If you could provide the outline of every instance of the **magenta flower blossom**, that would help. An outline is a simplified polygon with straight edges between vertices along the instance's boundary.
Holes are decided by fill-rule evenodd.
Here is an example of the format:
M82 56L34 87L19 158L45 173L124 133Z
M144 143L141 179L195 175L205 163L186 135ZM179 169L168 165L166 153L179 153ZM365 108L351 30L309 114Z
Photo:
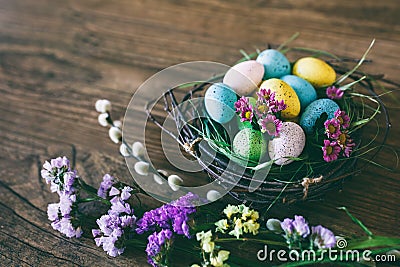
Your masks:
M330 162L336 160L337 160L339 154L341 150L341 149L337 142L335 141L324 140L324 146L322 147L323 153L323 157L326 162Z
M339 108L334 114L336 119L337 119L339 123L343 129L347 129L350 125L350 117L344 112L346 111L341 111Z
M284 100L276 100L274 105L272 109L273 112L276 113L284 110L288 107L287 106L284 102Z
M333 139L337 139L339 136L341 134L339 121L335 118L325 121L324 125L325 127L325 132L328 137Z
M260 89L259 92L256 93L258 97L258 102L263 103L271 103L275 102L275 92L273 92L269 89Z
M333 86L326 88L326 95L331 99L341 99L343 97L344 91L341 90L341 89L334 86Z
M312 228L312 234L311 236L313 243L317 248L321 249L325 249L332 248L336 246L336 239L334 234L328 229L320 225L313 227Z
M253 108L246 97L242 96L234 105L235 105L236 111L240 113L241 120L242 122L247 121L251 122L253 117Z
M281 121L274 116L276 115L267 114L264 118L259 120L259 122L258 122L261 128L261 132L263 133L267 132L270 136L278 136L282 126L282 121Z
M345 133L340 134L337 140L339 144L343 151L343 155L346 157L349 157L353 150L353 147L355 147L355 144L346 131Z

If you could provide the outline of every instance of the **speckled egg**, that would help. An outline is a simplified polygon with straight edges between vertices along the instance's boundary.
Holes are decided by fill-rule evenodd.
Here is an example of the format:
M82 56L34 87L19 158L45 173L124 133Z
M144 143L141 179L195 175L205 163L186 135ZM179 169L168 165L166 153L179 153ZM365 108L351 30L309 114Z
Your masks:
M264 80L272 78L278 78L291 73L291 66L289 60L280 52L274 49L269 49L262 51L258 56L256 60L256 61L264 65Z
M283 110L281 114L283 118L289 119L297 117L299 115L301 108L299 99L296 93L292 87L285 82L279 79L273 78L265 81L261 84L260 89L269 89L275 93L275 98L279 100L283 100L288 107L284 110Z
M250 128L245 128L237 133L234 139L232 144L233 152L238 155L249 160L249 161L258 162L260 158L261 158L266 154L267 148L267 142L264 138L261 132Z
M223 124L228 122L234 117L235 113L234 104L237 100L237 96L233 90L228 86L222 83L215 83L208 88L205 94L204 98L206 110L210 117L217 122Z
M246 95L250 95L258 86L261 82L264 74L264 69L263 65L258 62L254 60L248 60L250 61L245 61L237 64L228 70L223 79L223 83L231 87L237 94L241 96Z
M317 95L316 91L312 85L307 81L297 76L293 75L286 75L280 78L280 79L289 84L296 93L299 99L302 111L303 110L309 105L309 104L317 99Z
M238 128L241 130L245 128L252 128L251 122L247 121L243 121L242 123L240 116L237 116L238 124ZM246 98L250 101L249 102L255 109L256 105L257 100L253 97L248 97Z
M333 68L324 61L320 59L311 57L305 57L300 59L294 64L293 69L293 74L302 78L306 80L312 84L315 88L325 87L333 84L336 78L336 74Z
M300 156L305 146L306 139L305 134L302 128L297 124L293 122L283 122L279 137L275 138L269 142L268 147L268 153L271 159L275 159L274 163L278 165L286 165L294 161L289 158L294 158Z
M334 117L334 113L339 109L339 107L337 103L330 99L318 99L313 102L307 106L307 107L304 111L300 119L300 125L304 128L305 132L309 134L312 133L316 122L324 112L328 115L328 119L332 119Z

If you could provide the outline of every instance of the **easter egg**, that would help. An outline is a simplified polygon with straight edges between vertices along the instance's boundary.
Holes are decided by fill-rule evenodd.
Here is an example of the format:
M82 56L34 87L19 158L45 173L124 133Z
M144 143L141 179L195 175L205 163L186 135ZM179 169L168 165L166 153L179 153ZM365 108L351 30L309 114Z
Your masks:
M234 117L235 113L234 104L237 100L237 96L233 90L228 86L222 83L215 83L208 88L206 92L204 97L205 105L206 110L210 117L217 122L223 124L228 122Z
M294 64L293 69L293 74L302 78L310 82L313 86L317 88L321 87L325 87L333 84L336 78L336 74L333 68L324 61L320 59L311 57L305 57L300 59Z
M242 122L240 117L238 116L237 115L238 124L238 128L241 130L245 128L252 128L252 126L251 122L247 121L244 121ZM253 97L247 97L247 98L249 101L250 105L254 108L256 107L256 102L257 100Z
M223 79L223 83L231 87L237 94L242 96L251 94L258 86L262 80L264 73L264 69L263 65L254 60L248 60L250 61L245 61L237 64L228 70Z
M232 147L234 153L241 157L257 163L266 153L267 149L267 142L264 138L261 132L250 128L245 128L237 133L233 140Z
M290 74L291 70L291 68L289 60L282 53L277 50L273 49L269 49L262 51L258 56L256 60L256 61L264 65L264 80L271 78L278 78L285 75Z
M289 119L297 117L300 113L301 107L299 99L295 91L285 82L279 79L273 78L265 81L261 84L260 89L269 89L273 92L275 92L275 99L279 100L283 100L288 107L284 110L283 110L281 114L283 118Z
M317 99L317 95L316 91L312 85L307 81L297 76L293 75L286 75L280 78L280 79L289 84L296 93L298 97L300 102L301 108L303 110L312 102Z
M316 122L324 112L328 115L327 119L331 119L334 118L334 114L339 108L338 104L332 100L330 99L318 99L313 102L307 106L307 107L304 111L300 119L300 125L304 128L305 132L309 134L312 133Z
M300 156L305 146L306 139L305 134L302 128L297 124L293 122L283 122L279 135L279 136L270 141L268 145L268 153L271 159L273 159L275 164L280 165L286 165L294 161L289 158L295 158Z

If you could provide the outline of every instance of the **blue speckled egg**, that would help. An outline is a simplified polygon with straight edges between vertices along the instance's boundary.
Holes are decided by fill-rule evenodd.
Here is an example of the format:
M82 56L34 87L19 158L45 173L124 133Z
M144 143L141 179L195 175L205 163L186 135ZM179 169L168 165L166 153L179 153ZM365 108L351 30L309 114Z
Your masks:
M334 113L339 109L339 107L337 103L330 99L318 99L313 102L307 106L307 107L304 111L300 119L300 124L305 131L305 132L309 134L313 132L313 129L317 120L324 113L328 114L328 119L332 119L334 117Z
M272 49L268 49L263 51L258 55L256 61L264 65L264 76L263 78L264 80L272 78L279 78L285 75L286 75L290 74L291 70L291 68L289 60L280 52L276 50Z
M204 98L206 110L210 117L217 122L223 124L228 122L234 117L235 113L234 104L237 100L237 96L233 90L228 86L222 83L215 83L208 88L205 94Z
M280 79L284 81L292 87L296 93L300 101L301 107L303 111L309 104L317 99L317 95L316 91L312 85L307 81L297 76L293 75L286 75L280 78Z

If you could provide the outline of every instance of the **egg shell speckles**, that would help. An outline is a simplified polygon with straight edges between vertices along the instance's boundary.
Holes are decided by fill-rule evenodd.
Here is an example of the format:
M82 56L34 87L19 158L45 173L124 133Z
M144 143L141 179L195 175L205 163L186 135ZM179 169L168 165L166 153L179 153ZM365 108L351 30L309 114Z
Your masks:
M268 49L263 51L258 55L256 61L264 65L264 80L271 78L278 78L285 75L290 74L291 70L291 66L289 60L280 52L276 50L272 49Z
M250 128L245 128L237 133L233 141L232 146L234 153L244 158L248 158L248 160L256 162L266 154L267 148L267 142L260 131L255 130Z
M317 88L329 86L333 84L336 78L336 74L333 68L324 61L316 58L310 57L300 58L294 65L293 68L293 74L302 78L310 82L313 86Z
M309 104L317 99L317 95L316 91L312 85L307 81L297 76L293 75L286 75L280 78L280 79L289 84L296 93L299 99L302 111L303 110L309 105Z
M328 114L328 119L332 119L334 116L335 110L336 112L339 108L339 107L337 103L330 99L318 99L311 103L304 111L300 119L300 124L303 128L307 134L308 134L312 133L316 122L319 117L324 113Z
M279 100L283 100L288 107L284 110L283 110L281 114L283 118L289 119L297 117L300 113L301 107L299 99L295 91L285 82L279 79L273 78L265 81L261 84L260 89L269 89L273 92L275 92L275 98Z
M286 165L294 161L287 157L292 157L294 158L300 156L305 146L306 138L303 129L297 124L293 122L283 122L281 130L279 136L270 141L268 145L268 151L270 158L275 160L274 163L278 165Z
M264 74L264 66L258 62L254 60L248 60L250 61L245 61L237 64L228 70L223 79L223 83L231 87L238 95L242 96L251 94L258 86L261 82Z
M219 123L223 124L228 122L234 117L235 113L234 104L237 100L237 96L233 90L228 86L222 83L215 83L208 88L206 92L204 97L205 105L207 112L212 119Z

